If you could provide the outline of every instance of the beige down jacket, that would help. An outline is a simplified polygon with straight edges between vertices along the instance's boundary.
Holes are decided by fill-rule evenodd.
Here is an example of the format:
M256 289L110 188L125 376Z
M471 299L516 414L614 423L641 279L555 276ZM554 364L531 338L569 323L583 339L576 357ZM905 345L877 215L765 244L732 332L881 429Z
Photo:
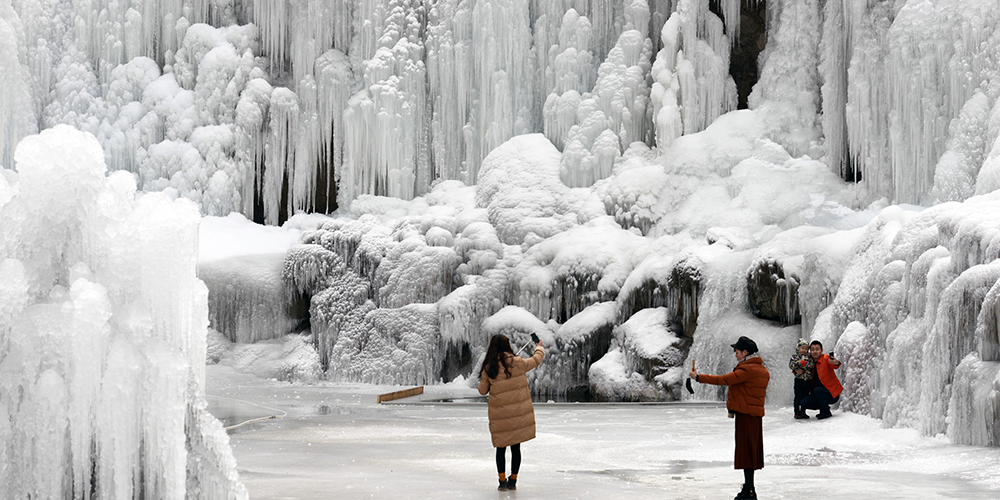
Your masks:
M484 395L489 394L488 405L489 427L491 433L493 447L505 447L527 441L535 437L535 422L530 392L525 374L539 365L544 357L544 349L540 346L536 346L532 357L527 359L511 354L507 354L510 368L509 378L501 365L497 378L493 379L486 376L485 369L480 375L479 392Z

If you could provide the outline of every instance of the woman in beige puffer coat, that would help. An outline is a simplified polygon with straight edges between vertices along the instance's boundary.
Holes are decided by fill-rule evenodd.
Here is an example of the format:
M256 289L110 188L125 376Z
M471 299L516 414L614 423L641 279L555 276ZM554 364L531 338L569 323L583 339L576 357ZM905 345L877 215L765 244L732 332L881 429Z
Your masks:
M544 350L539 340L531 358L525 359L514 354L508 338L503 335L493 335L480 374L479 392L484 395L489 394L488 405L489 426L493 444L496 448L496 460L499 479L499 490L515 490L518 470L520 465L520 443L535 438L535 423L530 391L525 374L539 365L544 357ZM511 477L507 479L505 473L505 456L508 445L511 449Z

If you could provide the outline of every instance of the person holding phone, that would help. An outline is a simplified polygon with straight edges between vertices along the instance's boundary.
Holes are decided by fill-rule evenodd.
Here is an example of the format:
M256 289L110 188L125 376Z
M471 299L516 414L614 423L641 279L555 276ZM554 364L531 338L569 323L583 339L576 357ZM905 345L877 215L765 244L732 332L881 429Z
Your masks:
M804 409L819 410L818 419L825 419L831 417L830 406L838 402L843 388L834 370L839 369L841 362L835 358L832 351L828 354L823 354L823 344L817 340L813 340L810 345L810 355L814 361L812 377L812 387L809 395L802 399L800 403L804 413Z
M715 375L699 374L692 365L689 376L697 382L714 385L724 385L729 387L726 406L730 413L735 415L735 439L734 468L743 470L745 479L744 486L734 499L757 499L754 483L754 471L764 467L762 429L766 392L770 376L759 355L756 343L748 337L742 336L732 346L738 364L731 373L723 375Z
M533 439L535 435L535 422L530 391L526 376L527 372L539 366L544 357L544 349L537 334L531 333L532 340L535 344L533 355L528 360L514 354L508 337L499 334L492 337L480 372L479 393L483 395L489 394L488 403L489 428L493 445L496 449L496 461L500 491L515 490L521 460L520 443ZM507 478L505 472L506 449L509 445L511 449L511 476Z

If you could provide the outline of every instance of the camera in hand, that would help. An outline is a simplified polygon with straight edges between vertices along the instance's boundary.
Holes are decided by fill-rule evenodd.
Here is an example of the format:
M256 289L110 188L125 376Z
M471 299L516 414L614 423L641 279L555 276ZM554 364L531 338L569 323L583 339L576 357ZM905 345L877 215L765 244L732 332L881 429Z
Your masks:
M533 332L529 335L531 336L531 340L536 344L540 342L540 340L536 333Z
M834 351L829 351L828 355L830 356L828 357L835 358L834 353Z

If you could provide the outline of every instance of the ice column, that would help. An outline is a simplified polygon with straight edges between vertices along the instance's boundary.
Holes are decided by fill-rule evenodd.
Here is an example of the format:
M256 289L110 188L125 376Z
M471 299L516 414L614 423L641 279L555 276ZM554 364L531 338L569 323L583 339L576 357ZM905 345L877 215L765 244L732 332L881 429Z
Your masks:
M538 111L533 106L535 73L528 0L485 0L476 3L473 10L472 43L475 53L473 65L474 85L477 91L478 105L474 110L474 120L471 124L473 133L477 139L473 143L472 163L468 166L470 181L476 180L482 159L494 149L511 137L537 130L536 118Z
M135 200L136 186L131 174L119 172L106 177L102 148L94 136L61 125L22 140L15 154L19 179L14 187L0 174L0 218L5 235L0 244L0 299L0 373L0 412L0 453L6 466L0 472L0 498L248 498L245 488L239 483L227 436L218 421L205 411L204 388L207 317L207 289L195 276L199 214L195 204L152 193Z
M543 111L544 128L546 136L560 150L564 149L566 136L576 121L576 111L580 104L581 94L591 92L597 75L593 56L590 50L592 35L592 28L587 18L570 9L563 16L558 38L558 44L550 47L548 51L548 60L551 64L544 68L544 77L543 88L548 92Z
M713 13L709 12L707 3L690 0L680 0L675 11L664 24L660 34L663 47L658 54L651 75L653 79L652 108L657 145L662 150L667 147L680 135L701 131L719 116L737 107L737 97L735 85L729 73L730 38L726 35L722 21Z
M441 178L459 180L469 184L474 183L467 166L473 163L471 142L475 139L471 132L472 107L475 96L473 87L472 70L474 49L472 41L472 11L468 3L455 0L438 1L429 11L426 43L427 51L427 75L430 99L432 147L435 173Z
M561 179L570 187L584 187L609 176L616 160L632 142L650 142L647 114L651 112L649 84L646 79L651 65L652 43L646 35L649 21L649 8L644 2L635 2L626 8L627 24L616 45L599 68L597 81L592 92L582 96L577 113L576 122L567 134L560 174Z
M377 40L378 47L371 58L363 63L364 89L353 97L344 113L346 129L345 152L338 202L345 207L361 193L381 195L410 199L427 191L432 177L429 167L427 114L426 72L423 60L424 49L419 33L424 22L423 8L408 0L391 1L383 33Z
M806 0L787 3L779 10L777 22L770 22L767 58L748 103L751 109L760 109L767 114L768 137L785 147L792 156L800 156L809 152L810 147L821 138L821 129L817 118L820 105L819 51L821 27L821 7L818 0Z

